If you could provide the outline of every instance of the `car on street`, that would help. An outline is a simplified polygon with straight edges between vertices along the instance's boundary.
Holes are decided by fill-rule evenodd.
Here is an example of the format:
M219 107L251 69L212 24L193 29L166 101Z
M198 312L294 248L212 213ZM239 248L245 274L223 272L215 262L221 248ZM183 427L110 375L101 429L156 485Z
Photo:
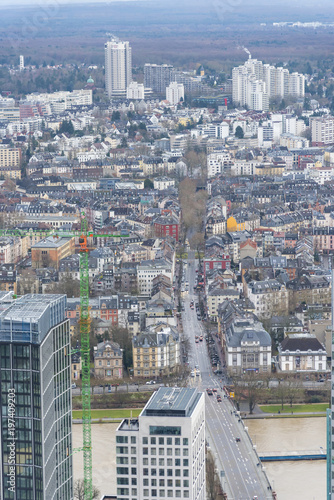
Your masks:
M240 437L236 437L235 440L236 438L236 442L240 442L241 441Z

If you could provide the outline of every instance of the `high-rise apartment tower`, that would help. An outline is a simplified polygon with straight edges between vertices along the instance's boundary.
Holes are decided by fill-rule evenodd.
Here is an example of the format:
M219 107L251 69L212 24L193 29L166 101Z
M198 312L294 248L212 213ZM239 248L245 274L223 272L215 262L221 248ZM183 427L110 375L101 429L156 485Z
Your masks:
M126 97L126 91L132 80L132 50L128 41L122 42L117 38L113 38L105 44L105 80L106 92L110 98L117 97Z

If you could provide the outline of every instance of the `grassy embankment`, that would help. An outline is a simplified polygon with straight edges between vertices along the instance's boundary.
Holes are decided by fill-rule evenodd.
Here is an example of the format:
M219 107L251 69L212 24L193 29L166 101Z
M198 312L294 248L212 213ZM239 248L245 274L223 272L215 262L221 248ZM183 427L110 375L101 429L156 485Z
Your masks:
M126 418L136 418L140 413L142 409L109 409L91 410L91 415L92 419L113 418L121 419ZM73 410L72 415L73 419L82 419L82 410Z
M282 410L281 404L269 405L259 405L259 408L265 413L272 413L291 414L291 412L296 413L311 413L326 412L327 408L329 408L329 403L315 403L313 404L293 404L292 406L288 405L284 405Z

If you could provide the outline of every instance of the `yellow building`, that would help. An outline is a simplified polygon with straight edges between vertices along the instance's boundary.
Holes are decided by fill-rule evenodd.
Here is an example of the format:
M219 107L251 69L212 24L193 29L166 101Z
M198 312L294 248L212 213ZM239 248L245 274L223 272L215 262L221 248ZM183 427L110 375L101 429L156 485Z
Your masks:
M21 171L20 167L1 167L0 165L0 177L14 179L12 180L21 179ZM1 166L1 162L0 164Z
M226 224L226 231L229 232L244 231L245 229L245 221L236 220L233 216L232 216L228 218Z
M21 158L21 149L17 148L8 148L0 147L0 167L16 167L20 166Z

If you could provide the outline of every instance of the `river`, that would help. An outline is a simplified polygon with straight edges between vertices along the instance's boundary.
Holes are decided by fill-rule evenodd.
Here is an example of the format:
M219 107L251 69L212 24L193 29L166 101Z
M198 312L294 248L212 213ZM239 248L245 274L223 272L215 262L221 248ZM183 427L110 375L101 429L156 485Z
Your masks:
M325 417L311 418L257 419L245 421L251 436L259 454L271 451L305 451L326 449L326 421ZM326 460L321 461L283 462L272 462L264 464L270 481L277 494L278 500L326 500ZM92 424L93 457L93 484L99 488L101 494L116 494L115 467L115 430L119 424ZM74 465L74 479L83 478L83 468L82 453L74 453L73 461ZM82 447L82 426L76 423L73 427L73 444L74 448Z
M320 451L320 446L326 451L326 418L321 416L316 418L285 418L246 420L246 424L254 444L256 444L259 455L263 452L288 451L307 451L316 450ZM278 500L326 500L326 460L320 461L302 461L268 462L264 464L270 481L277 494Z

